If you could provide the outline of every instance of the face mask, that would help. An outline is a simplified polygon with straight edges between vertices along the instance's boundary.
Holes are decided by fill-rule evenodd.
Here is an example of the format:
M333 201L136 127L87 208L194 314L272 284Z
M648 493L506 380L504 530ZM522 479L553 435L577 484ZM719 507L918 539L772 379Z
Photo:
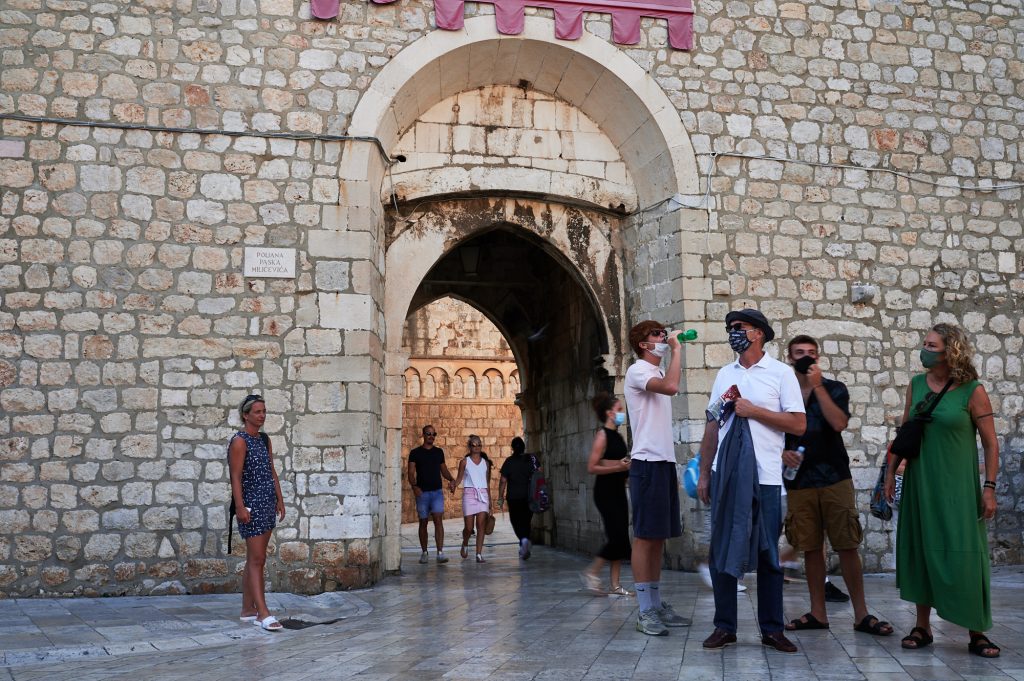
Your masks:
M796 371L801 374L807 374L810 367L816 363L816 360L810 356L806 355L795 361L793 365L795 370Z
M939 359L943 353L925 349L920 350L920 361L925 368L931 368L941 361Z
M751 346L752 342L747 336L747 332L741 329L729 331L729 343L731 347L737 354L741 354Z
M626 419L626 412L616 412L614 415L614 421L617 426L620 426L624 424Z
M666 343L655 343L653 348L649 348L649 351L656 356L660 358L665 356L668 351L669 345Z

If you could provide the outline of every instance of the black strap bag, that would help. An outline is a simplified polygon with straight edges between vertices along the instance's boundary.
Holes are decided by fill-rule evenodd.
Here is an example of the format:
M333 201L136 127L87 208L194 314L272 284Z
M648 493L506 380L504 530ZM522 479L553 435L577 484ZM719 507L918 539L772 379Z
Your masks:
M891 450L894 456L910 461L916 459L920 454L925 426L932 420L932 413L945 393L949 390L953 382L951 377L940 392L923 400L916 405L910 419L898 428L896 436L891 445Z

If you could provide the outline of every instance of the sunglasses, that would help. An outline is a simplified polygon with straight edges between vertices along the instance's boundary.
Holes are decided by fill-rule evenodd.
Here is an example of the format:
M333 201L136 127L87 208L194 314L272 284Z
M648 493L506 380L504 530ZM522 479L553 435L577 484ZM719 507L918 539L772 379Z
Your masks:
M251 402L258 401L263 401L262 396L257 394L251 394L245 397L243 401L243 406Z
M744 330L742 324L738 323L733 323L735 324L725 326L727 331L740 331Z
M437 434L433 432L427 432L423 434L425 435L423 436L430 437L436 437Z
M660 329L662 330L657 330L650 332L649 336L660 337L667 337L668 331L664 329Z

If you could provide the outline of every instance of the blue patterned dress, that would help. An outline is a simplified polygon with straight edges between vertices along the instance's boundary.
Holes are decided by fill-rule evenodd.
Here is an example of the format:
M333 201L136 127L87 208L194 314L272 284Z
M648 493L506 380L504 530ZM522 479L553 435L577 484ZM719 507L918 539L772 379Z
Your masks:
M246 444L246 452L241 481L244 503L250 510L250 523L243 523L238 519L238 529L241 536L247 538L262 535L274 529L276 525L276 515L277 497L269 451L260 436L252 436L243 431L239 431L232 438L229 447L236 437L242 437Z

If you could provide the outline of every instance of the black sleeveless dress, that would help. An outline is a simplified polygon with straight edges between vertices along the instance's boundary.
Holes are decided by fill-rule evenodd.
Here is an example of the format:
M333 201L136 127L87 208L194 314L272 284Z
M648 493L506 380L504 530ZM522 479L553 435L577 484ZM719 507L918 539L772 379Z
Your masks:
M629 473L625 472L597 475L594 487L594 500L603 520L607 541L597 555L608 561L627 560L631 557L631 546L629 536L629 509L625 485ZM617 430L604 428L607 444L603 459L620 460L626 456L628 452L625 442Z

